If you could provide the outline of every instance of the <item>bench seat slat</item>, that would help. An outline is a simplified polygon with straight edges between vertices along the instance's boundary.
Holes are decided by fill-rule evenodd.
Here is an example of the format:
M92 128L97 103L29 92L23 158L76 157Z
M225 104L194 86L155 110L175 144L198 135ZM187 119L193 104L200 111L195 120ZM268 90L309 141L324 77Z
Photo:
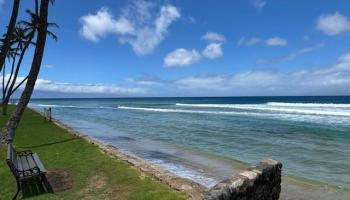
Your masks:
M47 171L44 166L43 164L36 153L33 154L33 159L36 164L36 165L40 170L42 172L46 173Z
M18 156L17 158L18 166L18 170L25 171L36 167L36 164L34 160L32 155L26 155L22 156Z

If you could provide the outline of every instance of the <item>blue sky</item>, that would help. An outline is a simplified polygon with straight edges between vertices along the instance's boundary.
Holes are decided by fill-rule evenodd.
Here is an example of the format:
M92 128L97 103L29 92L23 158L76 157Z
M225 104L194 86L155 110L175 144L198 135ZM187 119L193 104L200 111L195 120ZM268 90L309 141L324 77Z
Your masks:
M86 97L159 96L242 96L295 95L350 95L350 2L343 0L283 0L210 0L192 1L168 0L164 1L122 0L118 1L106 0L57 0L50 10L50 20L59 24L60 29L52 29L60 39L57 43L49 39L42 68L35 93L37 97L79 96ZM0 0L0 24L2 33L10 15L11 5L9 0ZM32 6L28 0L20 6L23 10ZM25 66L20 75L24 76L27 72ZM30 65L30 55L24 64ZM24 14L20 18L27 18Z

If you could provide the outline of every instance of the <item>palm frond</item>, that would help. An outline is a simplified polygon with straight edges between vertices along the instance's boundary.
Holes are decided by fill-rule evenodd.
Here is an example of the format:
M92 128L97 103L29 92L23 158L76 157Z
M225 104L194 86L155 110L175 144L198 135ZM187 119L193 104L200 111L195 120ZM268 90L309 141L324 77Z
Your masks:
M51 31L47 31L48 36L49 36L57 42L58 41L58 37L53 33Z
M59 25L55 23L48 23L48 27L59 28Z

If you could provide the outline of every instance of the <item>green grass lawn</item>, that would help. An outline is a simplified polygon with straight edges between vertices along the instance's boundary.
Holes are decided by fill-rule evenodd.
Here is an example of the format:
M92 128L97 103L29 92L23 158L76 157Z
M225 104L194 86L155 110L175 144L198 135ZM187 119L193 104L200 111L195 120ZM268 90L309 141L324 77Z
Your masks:
M46 194L30 198L31 199L89 199L93 200L98 199L145 199L154 200L158 199L165 200L185 199L184 195L172 190L167 186L149 177L144 175L125 162L111 157L101 152L99 148L89 143L83 139L74 137L65 130L49 122L45 122L39 114L27 109L18 128L14 143L17 150L30 149L37 153L48 170L62 170L68 173L72 180L72 188L62 192ZM6 157L6 152L4 148L0 148L0 199L11 199L16 190L16 183L5 161ZM0 125L3 126L6 121L7 117L0 116ZM11 107L9 113L13 110Z

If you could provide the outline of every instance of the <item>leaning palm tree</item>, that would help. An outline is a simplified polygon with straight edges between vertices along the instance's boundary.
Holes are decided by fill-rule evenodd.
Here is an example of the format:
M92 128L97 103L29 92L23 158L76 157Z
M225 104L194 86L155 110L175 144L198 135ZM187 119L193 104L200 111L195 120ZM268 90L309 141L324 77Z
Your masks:
M6 68L4 66L3 71L3 99L1 104L2 108L2 114L5 115L7 114L7 109L10 98L20 85L22 85L26 79L26 78L21 81L16 87L15 85L17 80L18 72L19 74L21 64L27 49L32 42L33 36L34 38L34 33L29 33L24 28L19 25L17 25L14 34L14 39L13 44L15 44L14 52L14 56L12 58L12 64L10 74L10 76L8 77L6 85L4 85L5 77L5 72ZM17 62L17 57L19 57L18 61Z
M11 79L13 75L16 63L17 58L20 54L20 53L23 49L23 44L26 37L23 28L17 25L15 29L12 37L13 39L11 42L11 47L7 54L8 59L9 57L9 62L12 62L11 69L10 77L7 81L6 86L4 86L5 82L6 67L5 62L3 69L3 82L2 80L3 88L3 99L4 99L6 95L5 94L9 85Z
M30 17L30 21L27 21L23 20L18 23L19 25L23 26L23 31L29 36L34 36L36 32L40 25L40 19L37 13L37 10L35 13L30 10L26 10L26 12L29 16ZM56 41L57 41L57 37L54 33L49 30L48 29L48 28L53 27L58 28L58 26L56 23L52 23L48 22L47 25L47 35L51 37ZM30 44L34 44L36 43L32 43ZM52 1L53 0L49 1L52 2Z
M18 103L15 108L2 132L6 138L1 138L7 140L4 142L12 142L15 135L16 130L26 107L29 102L34 89L35 84L39 73L44 52L47 34L48 22L48 12L49 0L41 0L40 9L38 13L38 26L36 30L37 32L36 45L31 67L30 70L25 87L20 98Z
M18 55L19 48L20 48L18 44L15 48L10 48L8 52L7 53L6 58L8 59L8 63L12 63L11 66L11 74L13 74L14 69L16 61L16 59ZM9 80L6 81L6 61L3 66L2 75L2 100L4 100L9 82ZM5 84L6 82L6 86Z
M16 44L15 40L11 40L10 43L10 47L7 52L5 58L5 60L6 61L6 57L9 63L12 61L12 67L14 64L14 60L15 62L16 55L18 55L18 51L19 47L17 44L17 47L12 47L15 46L16 46ZM5 90L5 78L6 66L6 62L5 62L4 63L2 67L3 71L2 82L2 90L3 94L2 99L4 99L5 95L4 96ZM6 34L4 34L3 38L0 39L0 49L3 49L6 38Z
M0 71L2 70L6 59L7 54L11 46L12 34L14 30L16 25L19 8L20 2L20 0L14 0L13 3L13 7L11 17L7 28L7 32L5 35L3 42L3 44L0 51Z
M6 59L7 57L9 64L12 60L11 74L13 72L15 61L18 54L18 49L16 48L10 48L6 56ZM7 87L8 82L7 82L5 87L6 69L6 61L3 66L2 81L2 101L4 101L6 95Z
M37 7L36 5L36 9L35 13L31 12L30 10L26 10L26 11L30 17L30 21L21 21L20 20L18 29L16 33L16 37L19 44L23 44L19 46L21 47L21 52L19 55L19 59L17 63L16 69L11 71L10 77L8 80L9 85L7 84L5 88L6 93L2 103L2 111L3 115L7 115L7 109L9 101L14 92L27 80L28 76L23 79L16 85L17 78L23 58L30 44L36 45L32 41L37 31L38 27L40 27L38 14ZM57 36L53 33L51 31L47 30L47 35L51 36L56 42L57 40ZM58 27L58 25L54 23L47 23L47 26L50 27L55 26L53 27Z

